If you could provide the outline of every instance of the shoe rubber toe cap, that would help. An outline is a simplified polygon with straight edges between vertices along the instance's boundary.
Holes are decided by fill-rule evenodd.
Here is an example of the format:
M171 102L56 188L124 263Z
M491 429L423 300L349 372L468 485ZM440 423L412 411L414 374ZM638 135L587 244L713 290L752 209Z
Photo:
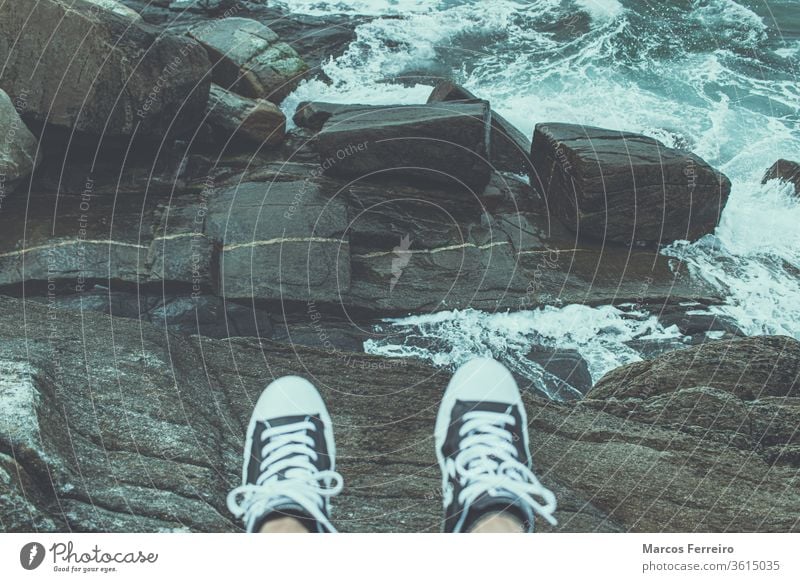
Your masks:
M495 360L488 358L476 358L462 365L456 372L449 383L445 398L464 401L518 403L521 399L518 387L513 377L506 367Z
M306 379L296 376L286 376L271 382L262 393L255 407L253 416L261 420L267 420L271 418L276 418L305 415L318 416L326 412L326 407L317 389Z

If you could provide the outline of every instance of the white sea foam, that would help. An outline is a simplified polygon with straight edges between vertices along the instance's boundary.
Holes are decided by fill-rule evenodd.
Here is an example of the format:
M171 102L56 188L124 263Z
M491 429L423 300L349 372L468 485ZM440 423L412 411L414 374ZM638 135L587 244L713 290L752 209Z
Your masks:
M336 1L314 0L279 0L276 4L286 8L293 13L311 15L342 14L353 14L373 16L392 15L405 15L423 12L429 12L439 7L443 2L439 0L342 0Z
M800 220L800 202L792 192L794 186L775 180L763 186L757 181L737 184L714 237L696 244L679 243L666 251L687 261L694 274L714 284L726 297L726 304L713 310L732 317L747 335L772 334L788 335L800 339L800 241L796 235L796 226Z
M594 19L602 21L609 20L619 17L625 10L621 3L617 0L575 0L577 5L584 10Z
M754 46L765 38L767 34L767 26L757 14L748 8L732 0L693 0L692 17L700 21L707 26L716 28L721 36L727 40L741 40L745 46Z
M665 329L655 317L638 311L625 312L612 306L591 307L580 305L569 305L562 308L546 307L537 310L492 314L470 309L441 312L433 314L386 320L386 339L365 341L365 350L369 353L391 357L414 357L426 360L437 366L452 369L478 355L497 358L520 375L533 379L543 370L525 357L535 345L577 351L586 361L594 382L614 367L642 359L639 352L625 343L635 340L681 339L680 333L675 326Z
M639 13L633 4L596 0L514 2L507 0L378 1L335 4L296 0L287 3L295 10L328 12L333 10L382 16L358 27L356 40L345 54L323 65L332 82L306 81L283 105L288 114L301 99L380 104L425 102L431 87L422 83L406 86L386 81L409 71L443 71L477 94L492 101L492 106L529 136L537 122L561 121L641 132L675 146L687 147L729 176L734 188L715 235L693 244L679 243L664 252L685 258L695 275L712 283L726 299L717 311L732 316L747 333L784 333L800 338L800 238L796 234L800 211L787 186L776 182L761 186L761 175L777 158L800 158L800 85L791 70L797 72L797 42L767 46L769 26L754 11L732 0L698 0L650 5L655 12ZM400 343L372 342L367 347L374 352L419 356L439 365L452 366L476 353L493 354L508 362L519 359L533 340L580 351L589 360L593 376L639 355L624 343L644 333L638 323L608 309L571 306L510 315L492 315L466 311L391 322L392 327L409 332ZM574 18L576 7L590 15L589 26ZM583 330L597 331L600 339L576 336ZM407 339L423 334L428 346ZM651 19L664 17L663 23L653 27ZM761 54L771 54L772 61L759 60Z

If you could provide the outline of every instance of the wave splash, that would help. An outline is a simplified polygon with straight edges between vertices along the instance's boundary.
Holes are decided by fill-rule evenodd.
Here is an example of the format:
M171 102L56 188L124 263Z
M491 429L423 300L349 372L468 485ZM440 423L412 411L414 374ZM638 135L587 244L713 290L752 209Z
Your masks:
M430 77L450 77L492 102L493 107L528 135L537 122L556 121L593 125L648 134L671 146L690 149L727 174L734 188L715 234L693 244L677 242L663 252L687 261L694 275L711 283L726 300L713 311L733 318L746 334L785 334L800 339L800 237L796 236L800 207L787 186L774 182L762 186L761 175L777 158L800 158L800 56L798 38L783 34L771 16L789 13L791 1L774 0L746 6L732 0L674 0L667 2L621 2L617 0L358 0L346 3L309 0L289 0L283 3L295 12L360 14L374 17L356 29L356 39L343 55L322 65L331 82L305 81L283 105L290 114L300 100L313 99L347 103L395 104L424 102L433 86ZM469 311L392 321L395 340L367 343L372 352L421 357L439 365L453 365L470 354L493 354L508 362L520 361L531 340L578 349L590 363L593 376L637 356L626 343L637 334L672 332L647 327L607 308L569 306L516 314L483 314ZM564 321L598 322L598 340L576 340L577 331ZM425 348L414 342L419 336L427 341ZM545 333L551 320L560 322Z

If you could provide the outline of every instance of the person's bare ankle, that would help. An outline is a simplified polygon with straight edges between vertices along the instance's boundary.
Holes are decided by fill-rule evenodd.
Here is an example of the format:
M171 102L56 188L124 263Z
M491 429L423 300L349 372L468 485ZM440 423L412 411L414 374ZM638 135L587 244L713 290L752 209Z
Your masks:
M478 519L469 531L469 533L523 533L525 529L522 522L514 515L504 512L497 512L487 514Z
M262 533L309 533L309 531L303 523L298 518L288 517L282 517L270 519L263 524L258 532Z

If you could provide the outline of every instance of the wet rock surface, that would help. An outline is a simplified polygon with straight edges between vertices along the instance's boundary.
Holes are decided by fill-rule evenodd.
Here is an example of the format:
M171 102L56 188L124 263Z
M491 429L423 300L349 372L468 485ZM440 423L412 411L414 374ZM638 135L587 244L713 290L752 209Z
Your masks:
M793 184L796 195L800 196L800 164L796 162L783 159L777 161L768 169L761 183L765 183L770 180L779 180Z
M210 18L236 17L253 19L265 25L275 32L285 42L298 52L314 73L324 75L320 69L322 63L332 56L337 56L343 53L351 41L355 39L355 27L369 19L359 16L338 14L320 15L292 14L270 3L237 1L222 9L211 10L203 9L180 10L170 9L168 0L123 0L124 4L139 12L143 19L150 24L176 34L185 34L192 26L209 22Z
M625 244L663 245L678 240L693 240L714 231L731 189L730 181L697 156L669 148L656 140L642 135L584 126L556 123L544 123L536 126L531 153L534 169L530 176L532 185L543 193L553 214L581 238Z
M501 115L493 110L491 122L491 142L490 159L494 170L528 175L532 169L530 158L531 141ZM428 99L428 103L447 102L461 102L480 101L478 97L464 88L450 81L442 81L436 85Z
M305 128L315 132L321 131L326 122L334 115L341 113L343 114L366 110L382 110L386 107L371 105L316 102L301 102L297 107L294 115L293 120L297 126Z
M630 364L616 369L604 376L594 387L588 396L595 398L641 398L673 392L681 387L705 386L730 392L741 399L751 401L766 397L778 397L793 398L800 396L800 380L797 375L800 364L800 342L788 337L776 336L761 336L705 343L699 346L666 354L655 360ZM712 377L708 377L709 368L716 370Z
M212 78L215 83L245 97L266 99L278 104L296 87L308 67L292 47L281 41L276 33L266 26L254 20L240 17L230 17L200 24L190 29L188 34L195 39L207 50L213 66Z
M212 83L209 96L207 121L213 130L213 138L217 144L226 140L245 141L253 145L268 148L281 143L285 139L286 119L282 111L274 104L264 99L255 100L239 96Z
M489 182L491 168L487 161L490 145L490 128L491 112L487 102L449 104L407 105L365 109L343 109L336 112L329 118L316 138L316 146L326 173L336 176L379 179L389 177L404 177L412 180L442 184L458 190L468 189L480 193Z
M647 301L653 312L688 301L706 305L719 301L702 282L692 278L680 263L648 250L632 250L576 241L573 235L541 208L534 192L525 184L496 174L496 187L484 197L447 189L411 186L396 182L342 181L324 178L317 164L270 162L267 158L247 155L215 161L193 155L176 166L164 162L162 178L150 168L129 166L117 175L88 177L76 165L74 175L44 172L28 198L7 199L0 217L0 286L14 289L26 282L31 292L50 281L65 293L80 292L90 284L166 285L174 295L177 290L210 292L232 301L315 301L359 318L471 307L485 309L525 309L562 302L599 304ZM139 192L136 180L149 178L148 189ZM51 180L63 189L60 197L51 192Z
M593 382L587 363L577 351L564 349L550 349L538 347L528 354L527 358L540 366L545 373L546 387L552 394L562 394L564 399L574 400L587 392L592 388Z
M23 102L22 115L24 119L82 133L108 137L139 135L160 137L168 132L179 133L194 127L201 119L208 96L210 64L205 49L189 38L159 32L146 24L131 21L130 17L86 0L44 0L40 2L4 3L0 8L0 57L4 63L0 76L0 85L12 99ZM38 63L32 72L30 63Z
M166 334L156 326L89 313L55 312L37 303L0 298L0 392L5 403L0 423L0 522L4 531L237 531L225 507L226 491L238 483L245 426L255 399L271 378L297 372L312 379L326 398L336 426L340 469L347 483L343 494L334 501L334 522L344 531L438 531L440 516L440 481L431 436L436 407L448 380L446 373L408 360L400 361L245 339L223 341ZM695 382L670 386L656 394L637 393L607 397L599 391L580 403L557 404L526 394L534 458L540 479L559 496L558 531L797 531L800 497L795 486L798 468L796 387L756 400L738 398L738 390L714 388L715 367L695 368ZM728 365L745 382L760 382L746 375L751 350L728 346ZM764 340L798 350L783 337ZM30 324L24 332L18 322L22 313ZM92 333L72 334L83 325ZM797 378L798 368L785 372Z

